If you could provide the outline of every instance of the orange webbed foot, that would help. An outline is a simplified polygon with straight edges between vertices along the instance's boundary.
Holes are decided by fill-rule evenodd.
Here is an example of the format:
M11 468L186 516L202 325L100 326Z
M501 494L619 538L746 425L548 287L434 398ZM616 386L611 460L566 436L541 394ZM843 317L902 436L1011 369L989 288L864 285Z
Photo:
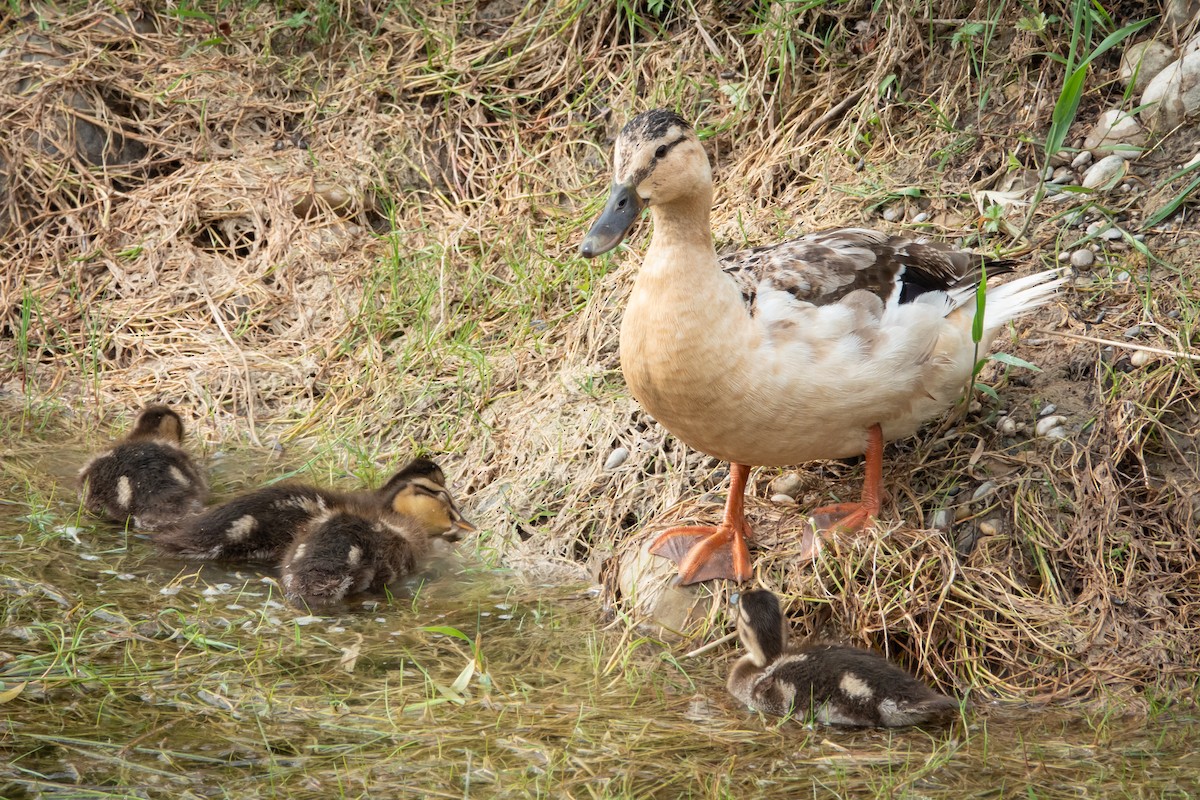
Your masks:
M670 529L660 535L650 546L649 551L656 555L667 558L679 565L679 584L684 585L720 578L741 581L749 580L752 576L750 556L746 541L749 536L749 528L743 523L739 526L724 523L718 526L689 526Z
M805 528L802 538L800 557L804 561L815 558L821 547L823 541L827 541L839 534L854 536L861 533L872 521L879 509L873 509L861 503L841 503L815 509L809 516L809 523Z

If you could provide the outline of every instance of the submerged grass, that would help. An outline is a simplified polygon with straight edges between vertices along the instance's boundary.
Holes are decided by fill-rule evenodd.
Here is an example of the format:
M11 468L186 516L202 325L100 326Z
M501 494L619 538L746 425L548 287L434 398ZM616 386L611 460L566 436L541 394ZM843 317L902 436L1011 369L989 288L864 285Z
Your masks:
M63 535L47 539L7 512L0 519L8 557L0 635L0 701L5 709L0 790L4 797L365 797L410 793L430 797L792 797L796 796L955 797L1016 793L1055 798L1091 788L1109 797L1168 796L1200 787L1182 765L1200 719L1161 714L1145 729L1145 720L975 706L947 728L896 732L840 731L760 718L740 708L722 690L729 651L680 662L663 643L625 628L603 628L593 596L569 587L531 584L514 573L451 558L389 598L370 599L334 617L312 618L283 605L275 583L255 571L202 567L161 560L143 538L77 519L73 497L46 502L46 524ZM45 464L64 457L61 440L48 447L9 446L8 454ZM1159 767L1153 775L1132 765L1150 759Z

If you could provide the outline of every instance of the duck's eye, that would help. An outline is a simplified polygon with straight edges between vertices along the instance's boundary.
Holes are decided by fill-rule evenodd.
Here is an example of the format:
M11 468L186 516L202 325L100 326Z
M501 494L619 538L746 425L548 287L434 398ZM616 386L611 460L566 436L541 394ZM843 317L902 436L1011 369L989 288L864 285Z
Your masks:
M661 145L655 150L655 155L656 159L660 159L664 158L668 151L668 147L665 145Z

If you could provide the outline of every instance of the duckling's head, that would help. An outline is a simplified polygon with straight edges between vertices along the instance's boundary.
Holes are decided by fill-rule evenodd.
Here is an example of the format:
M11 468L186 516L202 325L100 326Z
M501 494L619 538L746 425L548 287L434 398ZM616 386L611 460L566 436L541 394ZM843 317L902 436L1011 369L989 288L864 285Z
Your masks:
M741 593L737 600L737 633L742 644L755 666L762 668L777 659L783 654L787 640L787 629L779 601L773 593L767 590L755 590Z
M702 204L706 215L711 205L712 177L707 155L693 129L682 117L670 110L657 109L641 113L625 125L616 142L614 158L614 180L608 202L581 245L581 255L591 258L612 250L622 241L638 219L643 208L656 205L663 206L682 200Z
M451 541L458 541L466 533L476 531L475 526L464 518L453 501L445 485L444 473L435 463L426 459L416 459L390 479L380 491L391 511L415 521L426 535L439 537Z
M159 404L152 404L143 408L136 418L134 425L128 437L129 440L157 440L172 443L177 445L182 443L183 437L183 425L181 417L168 406Z

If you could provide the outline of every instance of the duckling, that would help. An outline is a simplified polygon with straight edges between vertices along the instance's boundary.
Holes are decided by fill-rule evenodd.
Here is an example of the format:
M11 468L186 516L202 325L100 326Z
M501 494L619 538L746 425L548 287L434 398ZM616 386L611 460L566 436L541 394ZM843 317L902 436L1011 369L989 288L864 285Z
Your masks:
M153 540L165 554L178 558L192 560L264 561L276 563L298 532L330 509L348 501L349 495L297 482L287 482L254 490L182 521L177 527L155 533Z
M331 510L353 503L366 507L387 503L396 489L417 480L445 483L440 467L424 458L413 461L398 472L382 487L374 492L345 493L298 482L287 482L251 491L184 521L174 529L162 531L154 537L155 543L165 552L174 557L193 560L263 561L277 563L298 534Z
M787 627L777 597L769 591L757 590L741 594L737 602L737 634L747 654L735 663L726 682L729 693L751 707L770 714L814 719L824 724L869 727L902 727L943 719L959 709L957 701L933 690L881 656L866 650L830 644L810 644L794 649L787 648Z
M182 448L184 433L183 423L180 415L166 405L150 404L140 411L129 434L113 448L92 458L78 471L84 506L93 513L124 525L130 520L135 528L153 531L175 523L180 519L202 510L207 491L206 482L192 459Z
M881 511L883 441L906 437L953 405L994 337L1008 322L1050 301L1064 281L1056 269L996 285L992 279L1012 269L1012 263L956 250L944 243L855 228L828 230L717 257L710 222L714 185L707 155L691 124L670 110L658 109L638 115L625 126L616 141L612 190L606 206L580 246L583 257L594 258L617 247L648 207L654 228L623 317L620 334L621 369L632 395L658 422L688 446L731 463L731 486L720 525L673 527L656 538L650 551L678 563L681 584L723 577L745 582L754 574L747 542L753 534L744 516L744 492L752 466L779 466L865 454L865 478L861 501L823 506L809 514L815 522L802 538L801 558L812 558L831 534L858 535ZM976 287L987 274L986 303L975 303Z
M454 543L476 528L462 516L445 487L444 475L431 461L394 476L379 493L384 499L383 503L364 504L352 502L332 510L313 522L292 543L282 561L281 584L289 601L298 607L322 608L337 603L349 594L378 588L412 573L437 538Z

